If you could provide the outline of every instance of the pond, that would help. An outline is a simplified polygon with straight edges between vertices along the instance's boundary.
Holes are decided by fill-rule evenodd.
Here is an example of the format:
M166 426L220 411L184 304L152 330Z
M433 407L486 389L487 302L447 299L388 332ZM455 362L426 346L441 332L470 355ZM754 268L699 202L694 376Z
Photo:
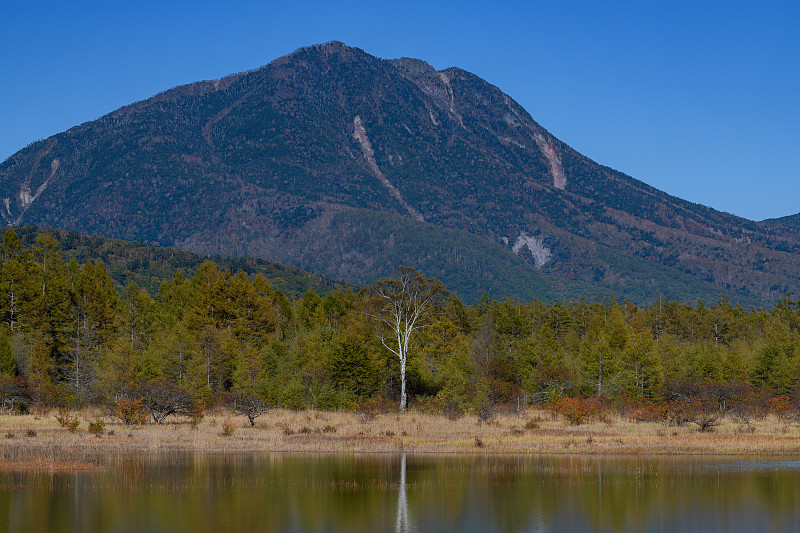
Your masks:
M52 531L163 532L258 532L417 531L424 532L631 531L779 532L800 530L800 461L687 457L338 455L328 456L282 454L172 454L124 455L104 459L104 468L73 473L34 473L0 472L0 530L19 533Z

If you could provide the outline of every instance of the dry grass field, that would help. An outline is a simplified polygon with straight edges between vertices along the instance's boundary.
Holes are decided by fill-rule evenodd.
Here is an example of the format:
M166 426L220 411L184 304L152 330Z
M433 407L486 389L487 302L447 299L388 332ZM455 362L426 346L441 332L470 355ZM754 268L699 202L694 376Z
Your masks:
M712 432L699 432L694 424L676 427L654 422L636 422L616 417L575 426L542 410L526 410L519 413L499 414L487 422L474 415L467 415L453 421L443 416L409 412L402 414L370 414L343 412L274 410L257 419L253 428L244 416L235 416L227 410L211 410L201 420L171 419L162 425L151 424L126 426L117 419L89 409L74 413L80 425L72 431L58 423L55 411L41 411L28 415L0 415L0 470L43 470L47 471L91 469L102 465L104 455L119 453L172 451L215 452L410 453L431 454L611 454L800 455L800 423L769 417L759 420L749 426L726 420ZM89 424L100 419L106 423L101 433L89 431Z

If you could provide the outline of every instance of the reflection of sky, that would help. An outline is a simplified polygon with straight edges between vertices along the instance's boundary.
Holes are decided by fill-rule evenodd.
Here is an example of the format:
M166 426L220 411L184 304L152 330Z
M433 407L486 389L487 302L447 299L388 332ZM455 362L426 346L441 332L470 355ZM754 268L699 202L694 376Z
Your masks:
M749 472L780 471L800 471L800 461L795 460L789 461L757 460L742 460L729 463L725 463L708 466L710 468L722 471Z

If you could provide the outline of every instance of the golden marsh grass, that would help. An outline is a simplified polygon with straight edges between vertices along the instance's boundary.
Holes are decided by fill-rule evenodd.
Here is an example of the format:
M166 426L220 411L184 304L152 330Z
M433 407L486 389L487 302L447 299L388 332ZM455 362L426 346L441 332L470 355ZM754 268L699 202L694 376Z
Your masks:
M747 426L726 420L712 432L702 433L690 424L679 428L655 422L636 422L613 416L601 421L574 426L559 418L553 419L547 411L530 409L517 413L500 414L488 422L481 421L476 415L468 415L453 421L443 416L413 412L380 414L370 417L348 412L274 410L258 419L252 428L244 416L236 416L225 410L210 410L202 420L173 419L162 425L151 424L126 426L117 419L90 408L76 413L81 422L74 433L61 426L50 412L16 416L0 415L0 469L58 471L102 468L102 456L112 453L175 451L212 452L412 453L429 454L617 454L800 455L800 424L768 417ZM88 432L89 421L105 420L105 433L99 436Z

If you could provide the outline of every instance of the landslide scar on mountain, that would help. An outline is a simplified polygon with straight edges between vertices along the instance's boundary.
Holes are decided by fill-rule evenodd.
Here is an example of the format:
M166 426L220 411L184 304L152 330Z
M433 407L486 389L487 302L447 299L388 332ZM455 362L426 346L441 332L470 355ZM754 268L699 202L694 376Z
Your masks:
M11 203L11 198L5 198L4 202L6 209L6 213L2 213L9 225L20 225L23 216L28 209L46 188L52 178L60 166L60 162L57 158L51 162L50 171L44 181L39 185L34 193L31 192L31 181L41 162L51 151L57 142L54 139L48 146L37 154L30 171L21 185L18 196L20 207L20 214L12 221L13 216L10 209Z
M45 180L36 190L34 194L31 194L29 180L24 184L20 192L20 199L22 203L22 210L13 225L19 225L21 222L24 214L32 204L41 194L46 188L60 166L60 162L58 159L54 159L51 163L50 172Z
M450 82L449 78L442 72L438 72L437 74L446 87L447 92L449 96L449 109L450 113L458 119L459 123L463 129L466 129L464 125L462 116L456 111L455 104L455 98Z
M548 161L553 179L553 184L555 188L563 190L566 185L566 176L565 176L560 158L555 149L552 143L545 139L545 138L542 134L537 132L534 136L537 144L542 153L544 154Z
M385 186L390 193L412 217L418 221L425 221L421 213L407 203L400 192L386 177L379 168L374 157L374 151L368 138L360 116L356 115L354 119L354 137L358 140L369 168L374 176Z
M560 158L552 142L547 139L537 130L534 134L534 139L539 149L544 155L548 162L553 180L553 186L558 189L563 190L566 186L567 181ZM532 123L519 113L507 95L504 95L506 105L520 123L524 125L532 131L538 129ZM510 125L516 127L513 123L513 117L505 121ZM501 139L511 141L510 139L503 138Z

